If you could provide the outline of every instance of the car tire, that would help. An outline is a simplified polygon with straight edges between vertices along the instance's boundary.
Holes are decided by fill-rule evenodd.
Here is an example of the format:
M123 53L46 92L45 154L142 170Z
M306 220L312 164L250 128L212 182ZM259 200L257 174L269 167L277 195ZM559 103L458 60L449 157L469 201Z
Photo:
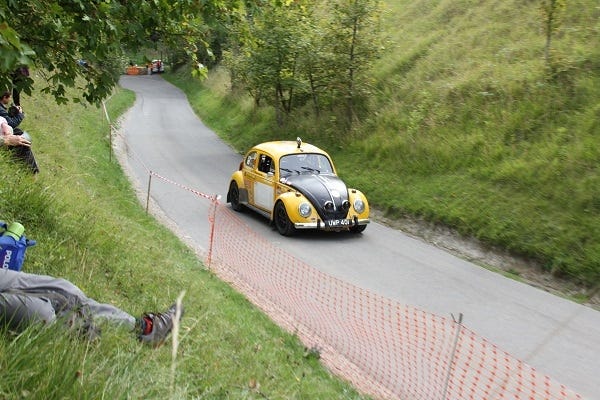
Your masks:
M230 185L227 198L231 204L232 209L239 212L243 210L243 206L240 202L240 194L238 186L236 182L232 181Z
M284 236L291 236L295 234L296 230L293 223L289 219L284 203L280 201L275 204L273 217L275 225L280 234Z
M367 225L357 225L350 228L351 232L356 233L361 233L366 229Z

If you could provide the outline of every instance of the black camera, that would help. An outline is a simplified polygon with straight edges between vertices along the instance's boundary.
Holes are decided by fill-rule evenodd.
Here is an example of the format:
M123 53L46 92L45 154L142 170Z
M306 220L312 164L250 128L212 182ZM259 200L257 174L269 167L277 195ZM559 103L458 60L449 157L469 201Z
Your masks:
M13 105L14 106L10 106L7 111L9 116L11 117L15 117L15 116L19 115L20 111L18 107Z

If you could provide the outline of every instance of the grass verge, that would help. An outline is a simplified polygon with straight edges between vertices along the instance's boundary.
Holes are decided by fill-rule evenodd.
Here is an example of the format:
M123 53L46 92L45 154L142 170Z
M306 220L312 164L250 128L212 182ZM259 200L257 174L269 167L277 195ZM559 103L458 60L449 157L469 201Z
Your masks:
M0 199L0 220L19 221L26 227L26 234L38 243L28 251L23 271L66 277L95 300L113 304L136 316L146 311L160 311L169 306L184 289L186 313L180 330L178 350L174 362L168 345L154 351L138 343L133 334L117 327L104 325L102 340L91 343L75 338L57 324L43 329L35 325L20 334L3 330L0 334L0 368L3 372L0 394L1 399L42 399L55 398L90 399L363 399L347 383L330 374L314 357L309 357L296 337L283 331L244 298L205 269L194 253L171 233L146 214L119 165L109 154L109 127L102 109L73 104L59 106L41 93L21 98L28 116L21 126L32 135L34 148L42 172L32 177L4 151L0 151ZM107 102L109 115L114 120L132 104L134 97L131 92L119 90Z

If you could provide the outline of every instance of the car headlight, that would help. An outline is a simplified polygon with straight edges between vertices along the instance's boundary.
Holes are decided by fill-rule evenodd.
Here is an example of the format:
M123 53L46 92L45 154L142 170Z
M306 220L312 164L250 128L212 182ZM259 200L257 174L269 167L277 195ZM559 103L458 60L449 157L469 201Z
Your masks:
M355 199L353 205L357 213L362 213L365 209L365 205L362 199Z
M311 206L309 203L305 202L304 202L299 205L298 210L300 215L305 218L309 216L311 213Z

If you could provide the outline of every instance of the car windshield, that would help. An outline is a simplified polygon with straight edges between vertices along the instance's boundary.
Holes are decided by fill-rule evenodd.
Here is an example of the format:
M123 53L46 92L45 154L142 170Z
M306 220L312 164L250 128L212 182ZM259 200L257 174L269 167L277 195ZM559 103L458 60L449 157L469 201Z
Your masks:
M301 154L292 154L281 157L279 164L280 176L285 177L295 174L310 173L325 174L329 174L333 173L333 169L329 159L324 154L308 153L309 154L303 153Z

